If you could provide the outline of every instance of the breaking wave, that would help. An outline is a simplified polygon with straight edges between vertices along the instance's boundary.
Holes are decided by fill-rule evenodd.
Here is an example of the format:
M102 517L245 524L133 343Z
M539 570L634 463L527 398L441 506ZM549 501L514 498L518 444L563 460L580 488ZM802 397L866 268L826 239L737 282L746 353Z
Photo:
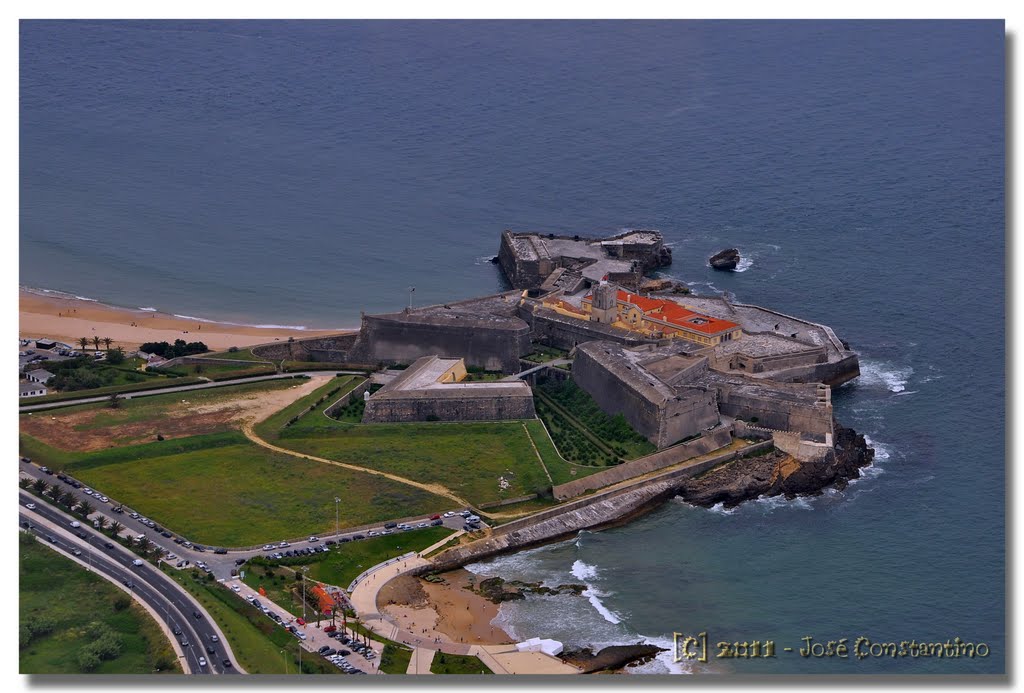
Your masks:
M914 371L910 366L899 367L889 363L863 360L860 366L861 375L859 381L861 385L878 387L883 386L892 393L899 393L905 391L907 382Z
M741 256L736 268L732 271L737 272L744 272L748 270L754 263L753 257L749 256Z

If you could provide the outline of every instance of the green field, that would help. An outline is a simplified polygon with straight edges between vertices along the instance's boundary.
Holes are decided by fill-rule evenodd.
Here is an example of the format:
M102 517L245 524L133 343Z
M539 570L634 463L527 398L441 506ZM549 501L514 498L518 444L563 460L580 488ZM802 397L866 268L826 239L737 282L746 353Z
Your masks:
M180 376L200 376L212 380L235 378L271 374L277 371L272 363L233 363L227 362L222 364L196 363L179 365L169 368L160 368L159 372L172 374Z
M437 651L431 664L430 670L433 674L482 675L494 674L478 657L449 654Z
M28 454L41 464L64 469L82 481L194 541L212 545L246 546L332 530L335 525L335 496L343 498L340 506L342 527L399 517L438 512L451 506L452 501L391 480L322 463L279 454L251 443L241 433L229 432L183 438L75 455L52 451L22 435L22 454Z
M325 559L311 565L308 574L310 578L346 589L354 578L368 568L411 551L420 551L452 534L453 530L440 526L419 529L352 542L344 543L334 547L328 554L320 554Z
M540 420L496 422L369 424L356 423L361 416L362 402L358 400L339 411L339 421L323 415L321 411L363 381L359 376L341 376L257 426L257 433L283 447L325 458L389 472L420 482L441 484L476 505L537 493L545 497L552 483L557 484L597 471L594 467L569 464L559 456ZM286 426L297 415L297 421Z
M390 675L402 675L406 674L412 655L412 650L407 647L389 641L386 643L381 655L379 670Z
M298 672L299 650L298 640L283 628L272 621L260 611L236 595L227 588L195 571L179 571L163 566L164 572L181 585L201 603L223 632L239 664L250 674L294 674ZM302 673L338 673L337 669L308 651L302 655Z
M222 359L244 361L271 363L269 359L262 358L253 354L251 348L239 349L235 352L225 351L213 353L203 354L204 358Z
M79 674L85 671L98 674L129 674L182 673L175 653L158 625L147 612L122 591L105 580L40 544L31 535L21 534L19 544L19 613L20 635L19 669L21 674ZM120 652L114 659L96 660L83 651L101 640L119 642Z
M120 394L168 387L188 385L198 383L203 381L195 377L172 378L167 377L151 378L143 382L100 387L91 389L49 394L44 396L27 398L20 402L18 406L23 406L61 401L66 401L115 394Z

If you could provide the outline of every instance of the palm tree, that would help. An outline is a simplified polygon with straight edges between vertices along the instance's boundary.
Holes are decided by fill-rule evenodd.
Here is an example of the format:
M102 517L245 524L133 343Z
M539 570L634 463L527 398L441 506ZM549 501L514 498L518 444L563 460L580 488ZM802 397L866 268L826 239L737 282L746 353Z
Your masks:
M78 339L78 343L81 347L83 351L86 349L89 342L89 339L86 337L81 337L79 338Z
M106 527L108 523L107 518L101 514L97 519L98 525L98 529L102 532Z
M148 538L144 537L138 540L138 550L144 557L147 556L152 546L152 544Z
M95 510L95 507L87 500L81 500L78 507L78 512L85 518Z
M59 504L69 508L71 507L75 500L75 496L72 492L67 490L60 491L59 498L55 499Z
M28 489L33 483L31 479L26 477L22 477L19 481L20 488L24 489Z
M108 337L103 337L100 341L104 342L105 349L109 350L111 345L112 344L114 340Z
M111 536L116 538L119 533L124 527L119 521L112 520L107 528L111 535Z
M91 340L93 344L96 351L99 351L99 346L101 339L97 336L93 336Z
M46 480L42 479L38 479L33 482L32 487L35 492L39 495L43 495L50 486Z
M121 401L121 397L116 393L114 393L109 396L108 401L108 407L114 409L120 408Z

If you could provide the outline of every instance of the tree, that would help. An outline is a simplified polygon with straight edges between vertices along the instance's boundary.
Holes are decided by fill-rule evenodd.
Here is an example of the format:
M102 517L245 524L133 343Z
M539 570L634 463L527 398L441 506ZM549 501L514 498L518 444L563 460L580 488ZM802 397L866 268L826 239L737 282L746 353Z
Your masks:
M97 519L98 523L98 528L101 532L107 527L108 521L105 516L101 514Z
M97 336L93 336L91 340L93 344L96 351L99 351L99 346L101 339Z
M59 504L64 506L70 508L74 502L75 498L74 494L70 491L66 490L61 490L59 497L55 499Z
M87 347L89 340L87 337L81 337L78 339L78 343L84 351Z
M104 342L105 349L109 350L110 349L110 345L112 344L114 340L108 337L103 337L100 341Z
M143 537L138 540L137 549L140 554L144 557L148 555L153 546L151 541L147 537Z
M120 408L121 404L121 397L116 393L114 393L109 396L108 401L108 407L114 409Z
M88 500L83 500L79 502L78 511L84 518L87 518L90 513L94 512L95 508Z
M124 350L120 347L116 347L107 351L107 362L111 365L119 365L125 362L126 356Z
M20 488L24 489L28 489L32 484L32 480L26 477L22 477L19 481Z
M111 537L116 537L119 533L124 527L119 521L112 520L107 528L110 533Z
M38 479L33 482L32 487L35 492L39 495L43 495L49 487L49 483L43 479Z

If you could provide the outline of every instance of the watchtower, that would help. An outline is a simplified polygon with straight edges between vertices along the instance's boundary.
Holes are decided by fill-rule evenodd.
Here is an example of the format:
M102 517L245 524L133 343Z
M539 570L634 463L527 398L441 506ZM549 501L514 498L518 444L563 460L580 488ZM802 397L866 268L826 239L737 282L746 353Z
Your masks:
M602 280L594 290L593 294L592 307L590 319L596 322L608 324L615 322L618 316L617 295L617 290L615 286Z

